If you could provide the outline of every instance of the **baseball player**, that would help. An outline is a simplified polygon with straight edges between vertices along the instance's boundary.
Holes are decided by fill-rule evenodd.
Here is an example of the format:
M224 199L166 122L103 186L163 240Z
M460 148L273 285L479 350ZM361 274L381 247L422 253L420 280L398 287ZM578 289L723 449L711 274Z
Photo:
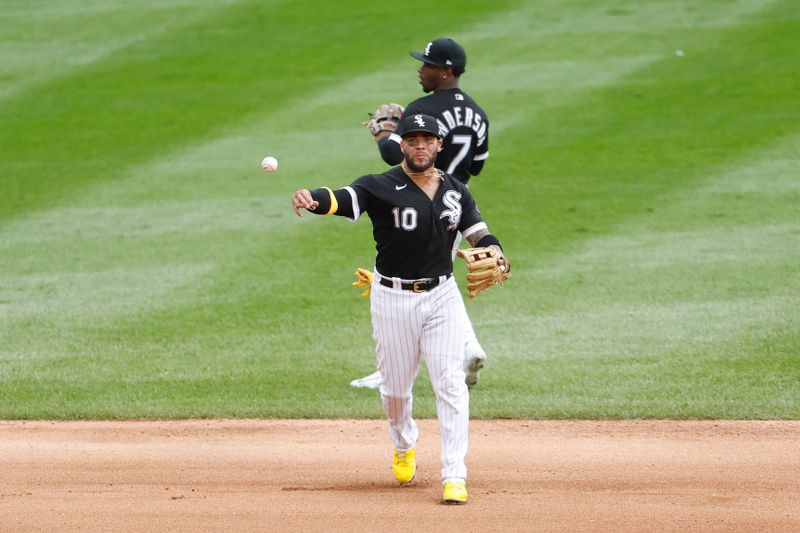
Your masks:
M410 52L411 56L423 63L418 69L420 84L424 92L429 94L410 103L405 109L397 104L386 104L377 109L366 124L374 136L384 161L391 165L399 164L404 158L400 147L403 131L398 126L402 117L421 113L435 117L443 137L443 148L436 160L436 167L466 184L471 177L480 173L489 154L489 121L483 109L466 93L459 88L460 76L464 73L466 65L466 54L464 49L452 39L440 38L428 43L423 52ZM486 354L478 340L465 309L462 317L465 327L465 359L466 382L469 388L477 384L480 370L485 366ZM376 388L380 385L380 373L376 372L351 382L353 387ZM359 268L355 274L360 280L354 286L367 286L371 272ZM461 240L459 235L454 242L452 254L456 253Z
M459 231L471 245L492 253L491 265L498 272L508 273L510 266L496 237L491 234L466 186L458 180L434 167L437 155L443 148L443 129L434 117L423 114L408 115L402 122L403 132L399 146L405 156L401 164L382 173L362 176L348 186L335 190L323 187L314 190L300 189L291 198L297 216L302 216L302 209L321 215L339 215L355 221L365 212L371 219L377 254L369 298L378 369L381 375L380 394L394 448L393 473L401 484L411 482L416 470L414 452L419 436L418 428L412 416L412 388L419 369L420 357L425 358L435 396L441 439L441 473L444 503L463 503L467 501L465 457L468 449L469 396L463 365L464 338L463 323L459 318L465 305L453 276L452 245ZM500 282L506 278L496 277L488 283Z

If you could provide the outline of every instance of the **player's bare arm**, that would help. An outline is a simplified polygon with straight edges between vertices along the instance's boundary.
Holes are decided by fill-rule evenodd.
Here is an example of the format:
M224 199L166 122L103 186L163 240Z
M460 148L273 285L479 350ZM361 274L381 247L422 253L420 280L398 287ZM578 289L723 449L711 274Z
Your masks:
M482 229L478 230L473 233L469 234L466 239L472 247L478 246L478 242L484 237L492 234L490 232L487 227L486 229Z
M375 142L379 144L384 139L388 139L391 135L392 132L387 131L383 131L374 136Z

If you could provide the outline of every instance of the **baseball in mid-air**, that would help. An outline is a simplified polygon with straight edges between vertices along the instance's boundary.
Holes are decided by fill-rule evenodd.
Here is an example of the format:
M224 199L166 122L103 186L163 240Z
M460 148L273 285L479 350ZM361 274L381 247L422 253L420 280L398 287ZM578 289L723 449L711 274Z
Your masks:
M278 166L278 160L272 156L268 156L263 159L261 163L262 169L266 172L273 172L277 170Z

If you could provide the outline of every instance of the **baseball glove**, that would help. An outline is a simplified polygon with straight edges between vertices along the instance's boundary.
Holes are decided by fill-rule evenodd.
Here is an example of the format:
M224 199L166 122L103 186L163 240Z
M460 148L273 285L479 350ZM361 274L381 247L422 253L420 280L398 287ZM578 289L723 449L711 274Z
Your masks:
M496 284L501 284L510 277L510 264L507 259L499 254L496 248L490 247L481 247L477 248L459 249L456 254L467 262L467 287L469 296L472 300L479 293Z
M359 288L362 287L367 287L362 294L363 297L367 298L370 296L371 288L371 284L374 276L373 272L363 268L358 268L354 273L356 281L352 283L352 286Z
M394 103L390 103L382 105L369 115L371 119L363 123L370 131L374 137L383 132L393 133L396 129L404 112L404 106Z

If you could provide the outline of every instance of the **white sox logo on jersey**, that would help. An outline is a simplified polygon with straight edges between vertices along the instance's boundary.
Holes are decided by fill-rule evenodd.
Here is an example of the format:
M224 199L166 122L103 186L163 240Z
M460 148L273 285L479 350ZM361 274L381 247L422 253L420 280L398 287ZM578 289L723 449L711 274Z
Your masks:
M461 218L462 210L460 202L461 194L454 190L447 190L443 196L442 201L447 208L440 214L440 219L448 218L449 222L447 229L451 231L455 230L457 228Z

